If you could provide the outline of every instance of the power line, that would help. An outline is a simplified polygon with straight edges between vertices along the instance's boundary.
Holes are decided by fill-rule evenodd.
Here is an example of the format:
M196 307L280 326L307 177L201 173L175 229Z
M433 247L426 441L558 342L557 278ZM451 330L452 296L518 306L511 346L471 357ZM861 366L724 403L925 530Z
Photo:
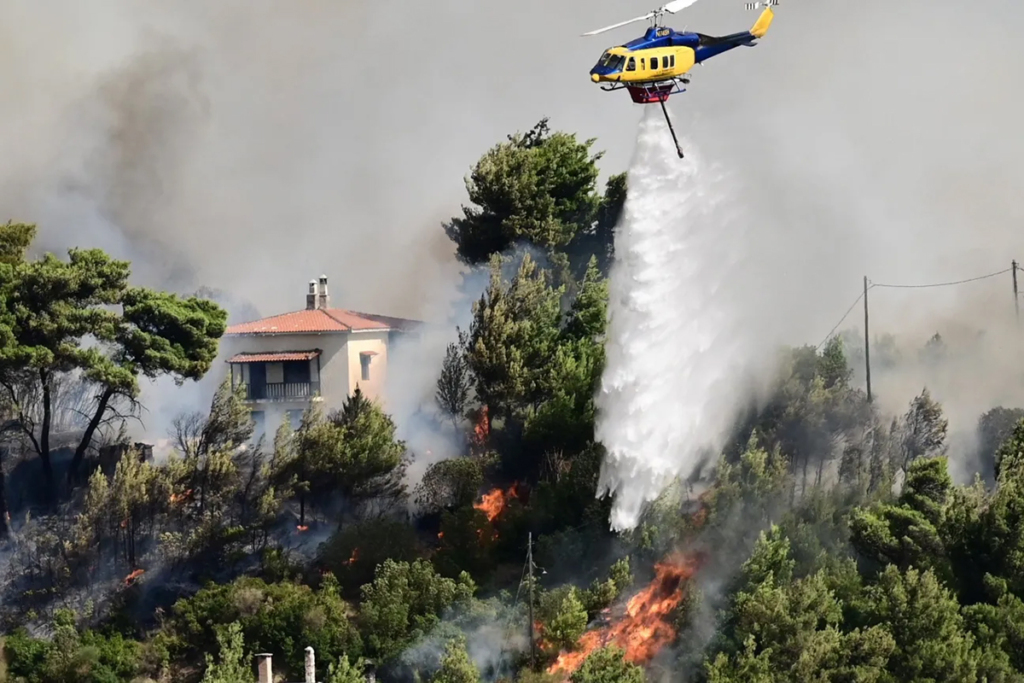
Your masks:
M959 285L987 279L1018 270L1024 271L1024 269L1015 263L1010 268L970 278L955 281L921 284L910 284L870 283L866 290L861 292L841 318L821 342L817 345L816 350L820 350L832 337L836 331L840 327L856 306L863 298L868 291L876 287L889 288L932 288Z
M1000 271L962 280L955 281L926 284L906 285L908 284L892 284L872 283L870 287L901 288L927 288L949 286L963 284L985 279L1005 274L1014 269L1008 268Z
M851 305L849 308L824 339L817 345L816 350L820 350L823 345L828 341L839 327L841 325L864 296L864 292L861 292ZM868 289L872 288L875 285L871 285Z

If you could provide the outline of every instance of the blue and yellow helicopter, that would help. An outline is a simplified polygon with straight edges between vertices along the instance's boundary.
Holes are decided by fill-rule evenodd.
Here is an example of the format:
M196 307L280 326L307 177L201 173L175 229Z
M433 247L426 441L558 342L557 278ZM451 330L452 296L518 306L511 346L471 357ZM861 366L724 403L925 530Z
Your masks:
M605 51L590 73L593 82L606 84L601 89L608 91L627 89L635 103L643 104L660 103L674 140L679 157L683 155L665 105L670 95L685 92L683 86L690 82L687 75L691 68L717 55L741 46L752 46L766 34L774 16L772 7L779 5L779 0L762 0L746 4L747 10L765 8L752 28L748 31L717 37L686 31L680 32L660 24L663 14L674 14L694 4L698 0L675 0L642 16L583 34L591 36L651 18L652 24L642 37Z

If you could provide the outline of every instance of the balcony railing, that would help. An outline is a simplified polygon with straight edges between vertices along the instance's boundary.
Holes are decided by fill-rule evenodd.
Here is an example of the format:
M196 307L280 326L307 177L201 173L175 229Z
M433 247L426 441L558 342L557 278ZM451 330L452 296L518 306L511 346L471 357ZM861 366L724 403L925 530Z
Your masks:
M246 385L246 400L287 401L305 400L312 399L320 393L320 382L299 382L297 383L268 383L261 385Z

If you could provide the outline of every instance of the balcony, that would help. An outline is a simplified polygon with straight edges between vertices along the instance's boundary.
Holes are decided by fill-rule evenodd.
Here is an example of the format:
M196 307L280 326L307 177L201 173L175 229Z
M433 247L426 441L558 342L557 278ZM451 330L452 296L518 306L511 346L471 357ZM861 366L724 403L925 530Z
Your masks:
M318 396L320 392L320 382L283 382L281 383L269 383L257 385L245 384L245 392L246 400L253 401L303 401L310 400Z

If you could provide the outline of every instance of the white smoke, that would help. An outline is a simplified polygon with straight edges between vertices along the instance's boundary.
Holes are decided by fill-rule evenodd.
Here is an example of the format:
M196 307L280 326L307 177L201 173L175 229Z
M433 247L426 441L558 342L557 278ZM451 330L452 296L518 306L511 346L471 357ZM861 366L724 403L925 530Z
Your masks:
M756 358L754 329L741 313L744 292L737 291L740 271L748 267L744 221L737 220L722 170L708 164L690 141L681 140L686 159L679 159L659 107L646 107L629 172L629 195L615 239L616 260L611 269L607 363L598 397L597 437L608 450L598 488L599 495L612 494L615 498L611 521L613 529L634 529L645 506L677 477L689 477L701 466L706 450L720 448L736 416L737 401L746 396L749 359Z

